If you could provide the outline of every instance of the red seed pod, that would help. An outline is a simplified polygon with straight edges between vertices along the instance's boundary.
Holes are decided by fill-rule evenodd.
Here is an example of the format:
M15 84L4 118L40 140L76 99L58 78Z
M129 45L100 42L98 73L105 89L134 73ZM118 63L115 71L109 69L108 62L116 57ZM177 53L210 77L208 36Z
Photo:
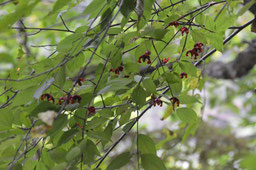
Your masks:
M194 59L197 59L197 55L198 57L200 52L201 54L202 50L203 44L199 42L195 44L193 49L192 50L188 50L186 53L186 56L188 56L190 52L191 56L191 60L192 59L194 55Z
M161 100L162 99L157 98L155 99L154 100L154 106L159 105L161 108L163 103Z
M122 72L123 70L123 66L120 66L119 65L118 70Z
M189 29L187 27L183 26L180 30L182 34L182 37L184 33L188 34L189 33Z
M83 79L85 78L79 78L77 82L79 85L80 86L82 86L82 82L86 81Z
M175 26L176 29L179 25L179 22L177 21L173 21L175 22L172 22L168 25L172 26Z
M65 102L67 100L67 104L71 103L70 102L69 98L68 101L67 98L68 97L60 97L58 103L60 105L63 103L61 102Z
M153 95L152 94L150 104L155 105L153 106L159 105L161 108L163 103L161 99L157 98Z
M178 98L174 97L173 96L170 100L172 101L173 110L175 106L175 102L177 105L178 108L180 103L180 102Z
M81 96L77 95L74 95L70 98L72 99L71 104L73 100L73 104L74 103L77 101L79 104L81 101Z
M187 73L183 72L180 74L180 78L183 79L184 77L187 78Z
M164 58L162 59L162 63L166 64L170 59L168 56L168 59Z
M41 100L45 100L43 99L47 98L47 101L52 101L53 105L55 102L55 100L51 94L47 93L43 94L42 94L40 98Z
M152 53L150 51L146 51L144 55L143 53L143 55L139 57L138 62L139 63L141 63L141 58L143 62L147 62L145 61L148 60L147 63L150 64L151 64L150 56L148 56Z
M94 115L96 112L95 111L95 107L93 106L89 106L88 111L89 111L88 113L90 116L93 112Z

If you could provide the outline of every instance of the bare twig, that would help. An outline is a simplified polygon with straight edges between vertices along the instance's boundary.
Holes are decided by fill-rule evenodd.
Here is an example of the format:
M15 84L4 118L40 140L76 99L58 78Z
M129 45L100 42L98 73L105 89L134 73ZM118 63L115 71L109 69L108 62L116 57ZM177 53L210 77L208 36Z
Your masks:
M24 142L27 138L30 133L31 129L33 128L35 124L38 120L39 119L35 120L34 120L31 125L27 132L21 141L20 145L19 145L18 149L17 149L12 161L12 162L9 163L9 165L8 170L10 170L16 163L27 151L28 150L24 150L24 152L20 155L17 157L18 153L22 146Z

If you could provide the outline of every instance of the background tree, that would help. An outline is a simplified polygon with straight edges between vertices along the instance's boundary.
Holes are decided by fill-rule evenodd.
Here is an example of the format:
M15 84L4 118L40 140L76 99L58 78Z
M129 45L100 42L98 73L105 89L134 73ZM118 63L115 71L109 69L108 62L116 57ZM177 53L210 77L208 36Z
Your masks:
M150 0L95 0L91 1L71 0L44 1L34 0L16 0L6 1L0 0L1 13L0 24L0 59L1 64L0 129L0 165L1 169L147 169L227 169L242 168L253 169L255 165L255 152L251 152L255 142L254 135L239 137L229 124L216 126L220 121L211 118L206 112L210 112L209 106L225 114L238 115L236 127L254 127L255 99L255 75L256 52L254 28L255 0L248 1L218 0L214 1L206 0L191 1L181 0L164 0L160 1ZM140 125L151 110L155 111L148 126L164 125L149 132L146 126ZM210 57L214 54L215 59L222 53L226 60L212 61ZM232 84L228 81L217 80L212 78L232 79ZM252 25L251 33L248 25Z

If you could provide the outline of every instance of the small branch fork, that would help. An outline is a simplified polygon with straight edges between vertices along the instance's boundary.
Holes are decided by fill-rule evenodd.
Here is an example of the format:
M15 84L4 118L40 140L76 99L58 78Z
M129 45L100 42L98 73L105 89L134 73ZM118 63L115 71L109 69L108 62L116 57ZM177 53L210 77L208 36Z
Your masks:
M38 120L39 119L35 120L34 120L31 125L29 129L28 128L27 132L21 141L21 142L13 158L12 162L9 163L9 165L8 170L10 170L22 156L28 152L29 148L30 147L25 147L25 149L17 158L18 153L22 146L25 141L27 140L28 136L29 135L31 130L34 126ZM33 149L41 139L39 139L37 143L36 141L36 144L33 144L32 147Z

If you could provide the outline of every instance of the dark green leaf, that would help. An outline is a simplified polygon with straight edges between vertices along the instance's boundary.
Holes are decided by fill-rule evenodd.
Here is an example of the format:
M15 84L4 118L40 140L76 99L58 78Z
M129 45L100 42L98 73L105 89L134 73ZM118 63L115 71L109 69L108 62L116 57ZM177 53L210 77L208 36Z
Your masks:
M68 122L67 117L67 115L62 114L55 120L54 121L52 128L48 131L48 135L52 136L56 136L54 135L56 134L60 131L66 126Z
M72 1L68 0L57 0L57 2L55 2L54 6L52 11L51 12L50 11L48 15L54 14L55 12L59 12L57 11L59 10L65 6Z
M145 170L166 170L166 168L162 160L155 155L153 154L143 154L142 156L141 154L141 159L142 165Z
M77 129L73 129L69 130L63 133L59 140L57 144L57 146L59 146L67 142L71 139L76 135L77 132L78 134L79 130Z
M66 80L66 69L65 65L61 67L58 72L56 78L56 82L59 87L61 87L62 90Z
M75 159L79 156L81 152L80 148L76 146L77 147L74 147L68 152L66 156L66 160L69 162Z
M148 136L141 134L139 134L138 137L138 146L141 153L142 154L150 153L151 154L156 154L156 150L155 145L152 139Z
M133 91L132 95L131 95L133 102L135 102L139 107L144 105L146 102L147 93L146 92L139 84Z
M196 112L194 110L187 108L180 108L176 110L177 115L179 119L186 123L194 123L198 121L198 118Z
M129 152L124 152L126 153L123 153L117 156L111 161L106 170L113 170L118 169L122 167L128 163L132 156L131 155Z
M146 90L147 91L151 93L156 93L156 87L153 81L149 78L145 79L142 81L143 88L144 87Z

